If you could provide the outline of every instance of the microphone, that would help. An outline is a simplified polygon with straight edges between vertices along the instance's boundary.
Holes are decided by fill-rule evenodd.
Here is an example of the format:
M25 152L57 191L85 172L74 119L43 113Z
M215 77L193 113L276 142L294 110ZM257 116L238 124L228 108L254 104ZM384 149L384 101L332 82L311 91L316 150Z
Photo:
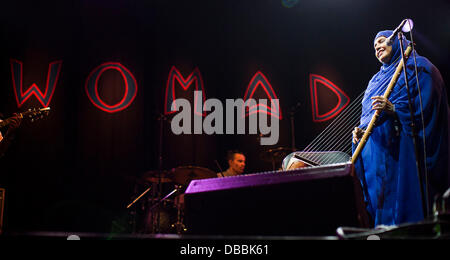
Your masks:
M411 31L413 26L413 23L411 19L404 19L397 28L393 31L392 35L387 38L387 40L386 44L390 47L393 43L395 38L400 31L407 32ZM408 23L408 24L405 23L409 22Z

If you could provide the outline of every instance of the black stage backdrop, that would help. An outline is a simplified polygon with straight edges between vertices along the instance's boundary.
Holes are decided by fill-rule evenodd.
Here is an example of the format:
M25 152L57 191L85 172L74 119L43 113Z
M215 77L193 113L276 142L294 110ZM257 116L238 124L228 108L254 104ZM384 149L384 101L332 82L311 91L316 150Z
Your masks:
M53 110L49 117L34 124L24 122L6 156L1 159L0 184L7 189L6 225L9 231L46 230L100 232L130 232L125 220L129 213L125 208L135 194L146 190L143 186L135 187L134 178L147 171L158 169L159 127L158 115L164 112L165 94L169 73L173 67L186 79L197 67L201 74L206 98L229 99L243 98L251 79L259 71L266 77L280 101L283 118L280 123L280 140L275 146L261 147L257 135L173 135L168 121L163 124L162 169L168 169L183 165L195 165L218 171L214 159L226 168L225 154L228 149L240 149L247 154L247 174L271 170L271 165L260 160L261 153L270 148L291 146L290 109L300 102L300 110L295 115L296 147L301 150L332 121L313 122L309 76L319 74L334 83L353 100L361 93L380 65L374 56L373 39L377 31L394 28L405 18L413 18L418 52L427 57L439 68L448 86L450 79L450 2L443 0L430 1L270 0L172 0L149 0L15 1L2 2L0 21L2 47L0 51L0 110L5 116L33 107L42 107L34 94L19 107L14 93L11 63L19 60L23 65L23 92L34 83L44 92L50 63L60 61L61 67L53 95L48 104ZM137 86L136 97L126 109L109 114L95 106L86 93L85 86L91 72L104 63L119 63L134 76ZM124 81L118 70L109 69L98 80L98 94L106 104L112 105L120 102L125 94ZM322 113L334 106L337 98L322 90L321 105ZM192 95L178 87L179 94L192 99Z

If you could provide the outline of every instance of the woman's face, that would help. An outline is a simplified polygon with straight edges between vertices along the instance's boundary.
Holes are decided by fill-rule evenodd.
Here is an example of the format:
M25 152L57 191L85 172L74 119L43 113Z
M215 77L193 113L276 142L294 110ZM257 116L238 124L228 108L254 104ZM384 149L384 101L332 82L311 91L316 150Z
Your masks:
M383 36L381 36L375 40L374 47L375 51L375 55L380 62L384 64L388 63L390 61L392 54L392 46L388 46L386 43L386 40L387 38Z

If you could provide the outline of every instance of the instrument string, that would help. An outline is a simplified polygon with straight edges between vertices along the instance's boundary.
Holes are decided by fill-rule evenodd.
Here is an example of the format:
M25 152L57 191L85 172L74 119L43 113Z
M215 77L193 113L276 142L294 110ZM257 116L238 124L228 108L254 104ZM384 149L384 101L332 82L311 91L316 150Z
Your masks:
M348 127L342 127L340 133L339 131L339 135L336 135L331 142L320 149L320 151L344 151L347 146L352 144L351 143L351 139L349 139L350 133L351 135L351 130L354 125L358 123L359 119L356 119L352 121L348 121L351 123ZM321 155L317 154L314 159L319 159L317 158ZM325 160L324 164L328 164L326 162Z
M345 109L342 113L317 136L304 150L305 151L316 151L318 147L319 146L323 143L325 139L329 138L331 132L335 131L336 127L336 126L341 124L341 122L345 122L343 118L354 113L355 113L354 109L358 109L359 106L363 97L364 92L361 95L352 102L350 106Z
M324 139L323 141L318 143L319 144L314 145L315 148L308 150L311 151L331 151L329 150L338 151L342 151L337 147L341 147L344 146L345 148L345 144L342 144L342 141L344 141L352 130L353 126L357 124L359 120L358 118L354 118L353 120L346 120L349 126L345 126L341 125L337 128L335 129L339 129L338 132L328 135L332 137L327 139L331 139L329 140ZM320 158L320 154L318 154L312 158L311 158L314 162L319 156Z
M350 146L350 153L351 151L351 140L344 143L344 142L349 136L349 134L353 128L357 125L360 118L361 102L364 96L364 91L330 124L305 148L303 152L328 151L332 150L337 151L348 152L348 147L346 150L346 146ZM307 159L318 164L323 164L316 161L321 157L321 153L316 153L309 156L304 154Z
M359 118L352 118L354 119L349 119L346 123L346 125L341 125L336 133L332 138L332 139L323 144L323 148L325 151L329 151L335 149L340 145L340 141L341 141L343 137L347 137L352 132L348 130L350 130L359 122Z

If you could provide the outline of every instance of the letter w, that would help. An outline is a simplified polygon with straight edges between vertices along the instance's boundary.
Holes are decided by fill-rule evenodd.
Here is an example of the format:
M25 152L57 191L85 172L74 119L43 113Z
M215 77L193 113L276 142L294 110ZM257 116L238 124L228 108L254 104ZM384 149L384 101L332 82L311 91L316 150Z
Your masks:
M29 87L27 91L23 92L23 63L19 61L11 59L12 82L17 103L19 108L32 96L34 95L44 107L48 107L51 101L53 94L54 93L61 69L62 61L57 61L50 63L48 71L46 85L45 94L42 93L38 86L34 83Z

